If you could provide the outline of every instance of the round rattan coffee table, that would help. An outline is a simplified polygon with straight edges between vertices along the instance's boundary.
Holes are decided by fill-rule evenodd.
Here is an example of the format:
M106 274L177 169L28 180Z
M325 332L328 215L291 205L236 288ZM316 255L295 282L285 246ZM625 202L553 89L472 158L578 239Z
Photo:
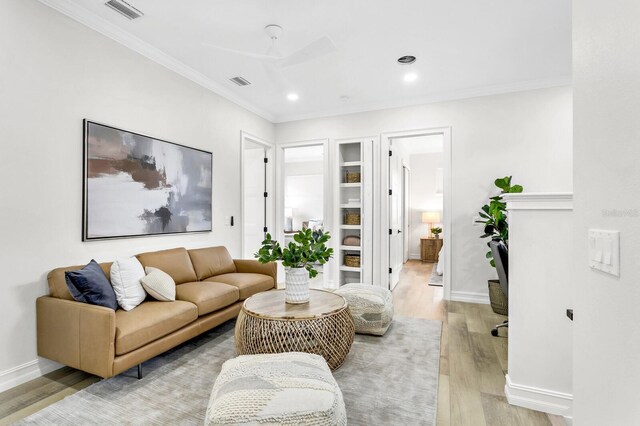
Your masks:
M306 352L323 356L333 371L341 366L349 352L354 339L355 327L346 301L342 296L320 290L310 290L310 302L303 304L285 304L285 290L273 290L256 294L245 301L238 317L235 330L236 351L238 355L292 352Z

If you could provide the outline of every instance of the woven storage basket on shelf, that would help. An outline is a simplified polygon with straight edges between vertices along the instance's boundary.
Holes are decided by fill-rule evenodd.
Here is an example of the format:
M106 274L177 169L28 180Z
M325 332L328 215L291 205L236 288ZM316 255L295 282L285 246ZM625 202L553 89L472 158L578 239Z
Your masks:
M344 220L344 224L349 225L360 225L360 213L356 213L350 212L352 213L345 213Z
M347 171L346 174L346 183L360 183L361 181L361 173L359 172L355 172Z
M354 246L359 247L360 245L360 237L357 235L348 235L344 237L342 244L346 246Z
M345 254L344 259L344 264L345 266L354 267L360 267L360 255L352 254Z
M508 300L502 291L501 286L499 280L489 280L488 283L490 302L492 309L496 314L503 315L508 315Z

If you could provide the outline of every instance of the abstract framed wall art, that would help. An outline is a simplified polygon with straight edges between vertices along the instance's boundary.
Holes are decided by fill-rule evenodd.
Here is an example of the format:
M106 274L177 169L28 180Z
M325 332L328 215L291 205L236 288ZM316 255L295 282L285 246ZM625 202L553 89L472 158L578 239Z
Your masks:
M90 121L84 121L83 241L103 239L197 232L210 232L212 228L212 153Z

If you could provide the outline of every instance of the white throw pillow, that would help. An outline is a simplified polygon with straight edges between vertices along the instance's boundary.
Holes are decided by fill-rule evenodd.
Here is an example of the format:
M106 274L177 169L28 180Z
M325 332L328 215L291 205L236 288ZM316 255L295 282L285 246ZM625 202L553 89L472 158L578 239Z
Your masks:
M145 276L144 270L140 262L134 257L119 259L113 262L110 272L111 281L116 297L118 303L122 309L129 311L143 302L146 297L146 293L139 280Z
M175 301L176 290L176 286L175 282L170 275L157 268L151 267L146 267L145 270L147 275L140 280L142 285L149 295L150 295L157 300L162 301Z

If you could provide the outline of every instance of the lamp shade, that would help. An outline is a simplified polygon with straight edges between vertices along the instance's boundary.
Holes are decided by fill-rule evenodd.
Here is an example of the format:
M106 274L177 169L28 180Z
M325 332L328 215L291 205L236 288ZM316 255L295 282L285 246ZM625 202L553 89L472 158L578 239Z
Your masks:
M422 213L422 223L426 223L431 224L436 223L440 223L440 212L436 211L426 211Z
M292 217L293 215L293 208L289 207L285 207L284 209L284 213L285 217Z

